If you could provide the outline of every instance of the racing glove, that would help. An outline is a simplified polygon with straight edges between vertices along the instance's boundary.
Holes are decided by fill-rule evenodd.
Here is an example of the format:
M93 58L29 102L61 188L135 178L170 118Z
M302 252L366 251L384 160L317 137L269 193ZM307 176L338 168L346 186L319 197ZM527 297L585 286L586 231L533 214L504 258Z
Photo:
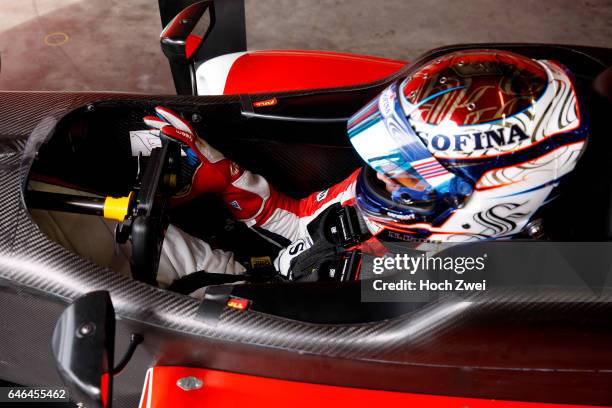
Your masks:
M180 143L187 156L185 160L192 181L174 197L178 203L185 202L204 193L215 193L220 194L234 217L239 220L245 220L253 218L261 212L264 203L270 195L270 190L267 182L263 177L256 175L242 168L236 163L228 159L204 140L199 137L191 125L177 113L165 107L159 106L155 108L157 116L146 116L143 121L151 128L151 133L157 136L161 134Z
M157 135L162 134L169 138L180 142L187 156L186 163L189 169L192 182L182 191L178 193L177 197L192 198L206 192L221 193L233 181L241 175L242 171L235 163L227 159L218 151L211 146L205 141L198 137L193 127L176 113L169 109L159 106L155 110L158 116L146 116L143 122L153 129L152 133Z

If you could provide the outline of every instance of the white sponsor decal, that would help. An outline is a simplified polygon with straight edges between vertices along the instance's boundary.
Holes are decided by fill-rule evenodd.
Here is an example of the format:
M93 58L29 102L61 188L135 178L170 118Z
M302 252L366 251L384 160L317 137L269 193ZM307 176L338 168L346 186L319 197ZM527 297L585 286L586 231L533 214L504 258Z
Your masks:
M130 131L130 142L131 146L132 156L150 156L153 148L161 147L161 140L158 136L151 134L149 130L140 130L136 131ZM181 155L186 156L185 152L181 151Z
M385 118L389 117L393 114L395 101L395 93L391 87L389 87L382 92L380 96L379 103L379 108L381 115Z
M329 189L327 189L318 193L316 197L316 201L319 202L323 201L327 196Z

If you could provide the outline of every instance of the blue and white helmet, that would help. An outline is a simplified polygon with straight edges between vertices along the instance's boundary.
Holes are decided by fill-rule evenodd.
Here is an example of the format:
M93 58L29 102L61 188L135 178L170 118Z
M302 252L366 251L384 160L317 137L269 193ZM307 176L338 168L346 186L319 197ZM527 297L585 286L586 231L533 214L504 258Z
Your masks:
M551 200L561 179L573 170L586 145L587 127L581 120L578 99L567 69L555 61L533 60L510 52L493 50L472 50L455 52L414 67L405 78L396 81L349 120L348 131L351 143L368 165L360 174L356 188L358 206L373 231L388 229L401 233L404 237L439 242L510 237L522 231L539 209ZM376 176L376 172L396 182L396 188L390 193Z

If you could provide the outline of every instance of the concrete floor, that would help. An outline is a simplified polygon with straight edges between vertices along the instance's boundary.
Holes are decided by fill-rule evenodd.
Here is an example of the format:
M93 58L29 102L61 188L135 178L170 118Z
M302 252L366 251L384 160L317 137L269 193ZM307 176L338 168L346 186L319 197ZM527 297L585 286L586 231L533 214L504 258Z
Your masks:
M454 0L307 0L246 0L248 44L250 49L322 49L370 54L401 59L410 59L429 49L447 44L467 42L541 42L577 44L612 47L612 0ZM150 93L174 93L167 64L159 48L158 36L161 29L156 0L1 0L0 5L0 54L2 61L0 76L0 90L105 90Z

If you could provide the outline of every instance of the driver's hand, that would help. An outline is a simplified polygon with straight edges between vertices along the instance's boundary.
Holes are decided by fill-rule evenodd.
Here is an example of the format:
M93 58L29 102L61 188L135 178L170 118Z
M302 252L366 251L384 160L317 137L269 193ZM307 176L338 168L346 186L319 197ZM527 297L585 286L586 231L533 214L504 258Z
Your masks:
M162 134L181 143L187 155L186 162L191 172L192 182L183 189L177 196L185 199L184 201L206 192L221 193L244 172L237 164L227 159L219 152L198 136L192 126L176 112L158 105L155 109L158 116L145 116L144 121L151 129L151 133L157 135Z

